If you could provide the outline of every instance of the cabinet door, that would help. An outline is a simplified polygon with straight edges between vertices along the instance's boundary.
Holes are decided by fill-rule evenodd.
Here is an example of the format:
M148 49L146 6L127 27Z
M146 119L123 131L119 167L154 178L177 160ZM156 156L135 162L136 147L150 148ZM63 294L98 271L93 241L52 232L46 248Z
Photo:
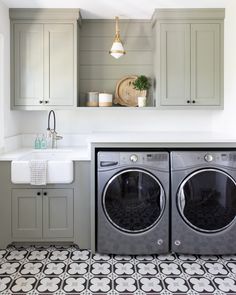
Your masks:
M73 213L73 189L48 189L43 191L43 238L72 238L74 234L73 225L74 220Z
M220 86L221 88L220 79L220 62L221 58L220 51L220 24L192 24L191 27L191 100L194 100L196 105L220 105Z
M42 190L34 189L12 189L12 230L13 238L42 238Z
M45 67L44 79L45 87L44 92L45 102L48 102L49 105L66 106L73 106L74 102L74 81L75 83L74 70L75 65L74 58L74 24L44 24L44 33L45 55L44 63Z
M40 101L42 104L43 98L43 25L39 24L14 24L14 32L13 39L14 49L13 47L14 52L13 57L14 55L13 67L15 83L14 96L15 104L16 106L29 105L40 105Z
M170 105L174 106L183 105L187 105L187 103L190 99L190 24L161 24L160 29L161 38L160 43L161 53L160 60L160 84L155 87L161 87L160 94L160 105Z

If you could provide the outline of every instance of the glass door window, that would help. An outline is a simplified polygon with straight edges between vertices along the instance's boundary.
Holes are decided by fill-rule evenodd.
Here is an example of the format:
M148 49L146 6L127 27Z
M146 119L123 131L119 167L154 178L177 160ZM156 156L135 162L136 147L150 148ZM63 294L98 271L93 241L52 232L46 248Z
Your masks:
M103 197L103 207L107 217L112 224L121 230L132 233L145 231L155 225L162 213L164 205L164 192L162 187L157 178L152 175L152 174L140 169L126 170L119 173L112 178L107 184L104 190Z
M187 177L180 187L178 194L178 205L180 212L187 223L196 229L207 232L216 232L224 229L232 223L236 215L236 183L230 176L222 171L215 169L206 169L197 171Z

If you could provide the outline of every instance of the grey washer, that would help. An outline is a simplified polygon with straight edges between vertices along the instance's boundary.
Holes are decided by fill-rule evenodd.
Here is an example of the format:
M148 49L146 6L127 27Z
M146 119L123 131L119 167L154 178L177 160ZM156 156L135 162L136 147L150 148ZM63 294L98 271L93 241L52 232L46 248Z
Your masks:
M171 204L172 219L171 232L171 250L178 253L211 255L224 254L235 254L236 244L236 151L177 151L171 153L171 185L172 191Z
M149 151L142 152L138 151L100 151L97 155L97 182L96 205L96 252L105 253L131 255L141 255L159 253L167 253L169 250L169 153Z

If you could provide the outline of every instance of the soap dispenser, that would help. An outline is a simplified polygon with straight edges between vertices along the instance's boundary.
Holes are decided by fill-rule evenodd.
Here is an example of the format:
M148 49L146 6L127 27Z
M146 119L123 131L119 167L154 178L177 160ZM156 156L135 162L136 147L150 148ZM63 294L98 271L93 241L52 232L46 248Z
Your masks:
M45 135L43 134L41 138L41 149L46 149L47 147L47 141Z
M38 133L35 139L34 146L35 149L40 149L41 147L41 143Z

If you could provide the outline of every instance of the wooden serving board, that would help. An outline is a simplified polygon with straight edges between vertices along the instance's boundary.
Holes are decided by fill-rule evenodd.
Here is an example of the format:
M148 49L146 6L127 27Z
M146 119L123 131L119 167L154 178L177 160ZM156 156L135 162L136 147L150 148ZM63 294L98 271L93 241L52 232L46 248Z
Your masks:
M135 90L133 84L133 83L137 78L138 77L134 75L132 76L126 76L119 80L116 86L115 97L114 102L115 104L119 104L125 106L134 107L138 106L138 96L146 96L146 91L144 91L140 92L139 90Z

